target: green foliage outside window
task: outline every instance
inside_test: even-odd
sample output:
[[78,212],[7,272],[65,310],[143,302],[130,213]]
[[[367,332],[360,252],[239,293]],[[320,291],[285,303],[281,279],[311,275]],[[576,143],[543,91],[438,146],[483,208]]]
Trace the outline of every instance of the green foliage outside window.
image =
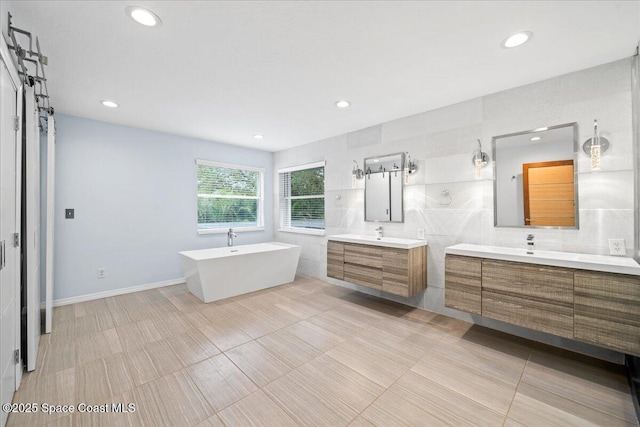
[[317,167],[319,168],[308,169],[291,172],[291,196],[324,195],[324,167]]
[[[299,198],[291,199],[291,226],[296,227],[318,229],[324,229],[324,197],[311,197],[307,198]],[[291,187],[291,197],[316,196],[324,196],[324,167],[317,167],[317,168],[294,171],[290,173]]]
[[260,226],[259,209],[261,185],[261,172],[255,171],[204,165],[199,164],[197,168],[198,186],[197,184],[198,202],[197,216],[199,229],[226,228],[235,227]]

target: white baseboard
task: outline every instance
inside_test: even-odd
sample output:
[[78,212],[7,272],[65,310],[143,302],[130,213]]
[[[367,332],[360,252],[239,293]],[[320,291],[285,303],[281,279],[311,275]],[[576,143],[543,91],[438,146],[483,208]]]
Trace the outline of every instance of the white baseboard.
[[[83,302],[109,297],[131,293],[158,288],[186,283],[184,278],[177,278],[164,281],[158,282],[111,290],[94,293],[71,297],[59,299],[53,301],[53,307],[61,306]],[[41,302],[41,309],[45,309],[45,303]]]

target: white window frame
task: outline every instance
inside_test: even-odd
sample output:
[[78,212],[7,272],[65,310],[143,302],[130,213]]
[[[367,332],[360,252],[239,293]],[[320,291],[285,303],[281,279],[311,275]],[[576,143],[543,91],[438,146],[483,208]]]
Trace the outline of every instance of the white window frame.
[[[264,186],[266,169],[258,167],[218,162],[200,159],[196,159],[196,182],[197,180],[197,165],[207,166],[258,172],[260,173],[260,183],[259,188],[260,192],[259,196],[246,196],[228,195],[214,196],[197,194],[197,181],[196,184],[196,227],[198,227],[197,218],[197,214],[198,206],[197,201],[202,197],[237,199],[247,199],[258,200],[258,206],[257,219],[258,225],[246,227],[239,226],[233,227],[234,232],[265,231],[264,218]],[[228,232],[228,228],[203,229],[197,228],[198,235],[207,234],[219,234]]]
[[[323,236],[325,235],[326,223],[326,215],[325,218],[325,228],[321,229],[314,229],[298,227],[283,226],[283,219],[285,216],[289,219],[288,223],[290,224],[291,220],[290,218],[291,200],[299,199],[320,198],[325,199],[325,203],[326,201],[325,194],[316,196],[293,196],[285,197],[282,193],[279,196],[279,232],[284,232],[304,234]],[[325,168],[325,185],[326,183],[326,161],[320,161],[318,162],[310,163],[278,169],[278,188],[281,192],[280,183],[282,179],[280,174],[321,167]],[[285,208],[282,204],[283,200],[287,200],[288,202]],[[325,214],[326,212],[326,203],[325,204]]]

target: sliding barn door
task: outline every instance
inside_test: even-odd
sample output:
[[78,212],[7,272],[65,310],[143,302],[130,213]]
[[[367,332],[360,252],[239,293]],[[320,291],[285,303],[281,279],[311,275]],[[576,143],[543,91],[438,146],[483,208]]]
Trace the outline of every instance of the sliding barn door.
[[[16,214],[19,208],[16,176],[18,172],[18,141],[15,121],[18,117],[17,102],[17,88],[4,61],[0,59],[0,376],[0,403],[4,404],[12,401],[18,380],[15,357],[15,352],[18,348],[17,338],[19,329],[18,296],[20,273],[19,248],[14,243],[14,235],[19,229],[19,218]],[[7,418],[6,411],[0,411],[0,426],[5,425]]]
[[26,347],[27,370],[31,371],[35,369],[39,343],[41,334],[40,303],[40,175],[40,161],[39,157],[40,149],[38,118],[38,107],[35,100],[34,88],[25,86],[25,134],[26,138],[24,155],[26,170],[24,174],[26,181],[24,186],[26,207],[23,217],[24,221],[23,250],[23,261],[26,265],[26,292],[27,326]]
[[51,333],[52,327],[53,302],[54,284],[54,216],[54,201],[55,157],[55,121],[53,115],[49,114],[47,118],[47,169],[46,192],[46,204],[47,208],[46,219],[46,229],[45,274],[45,333]]
[[574,169],[573,160],[544,162],[523,164],[524,210],[525,217],[524,221],[525,225],[538,226],[575,226],[574,179]]

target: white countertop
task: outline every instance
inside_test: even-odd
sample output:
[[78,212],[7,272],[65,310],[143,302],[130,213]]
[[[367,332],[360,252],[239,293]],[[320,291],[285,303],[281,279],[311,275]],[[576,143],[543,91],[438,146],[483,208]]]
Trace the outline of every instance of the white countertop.
[[427,240],[421,240],[389,237],[383,237],[380,239],[373,235],[340,234],[342,235],[336,235],[328,236],[328,240],[334,241],[369,245],[394,248],[409,249],[427,245]]
[[633,258],[565,252],[534,250],[534,254],[527,254],[526,249],[510,248],[484,245],[468,244],[458,244],[445,248],[445,254],[468,256],[545,265],[597,271],[640,276],[640,266]]

